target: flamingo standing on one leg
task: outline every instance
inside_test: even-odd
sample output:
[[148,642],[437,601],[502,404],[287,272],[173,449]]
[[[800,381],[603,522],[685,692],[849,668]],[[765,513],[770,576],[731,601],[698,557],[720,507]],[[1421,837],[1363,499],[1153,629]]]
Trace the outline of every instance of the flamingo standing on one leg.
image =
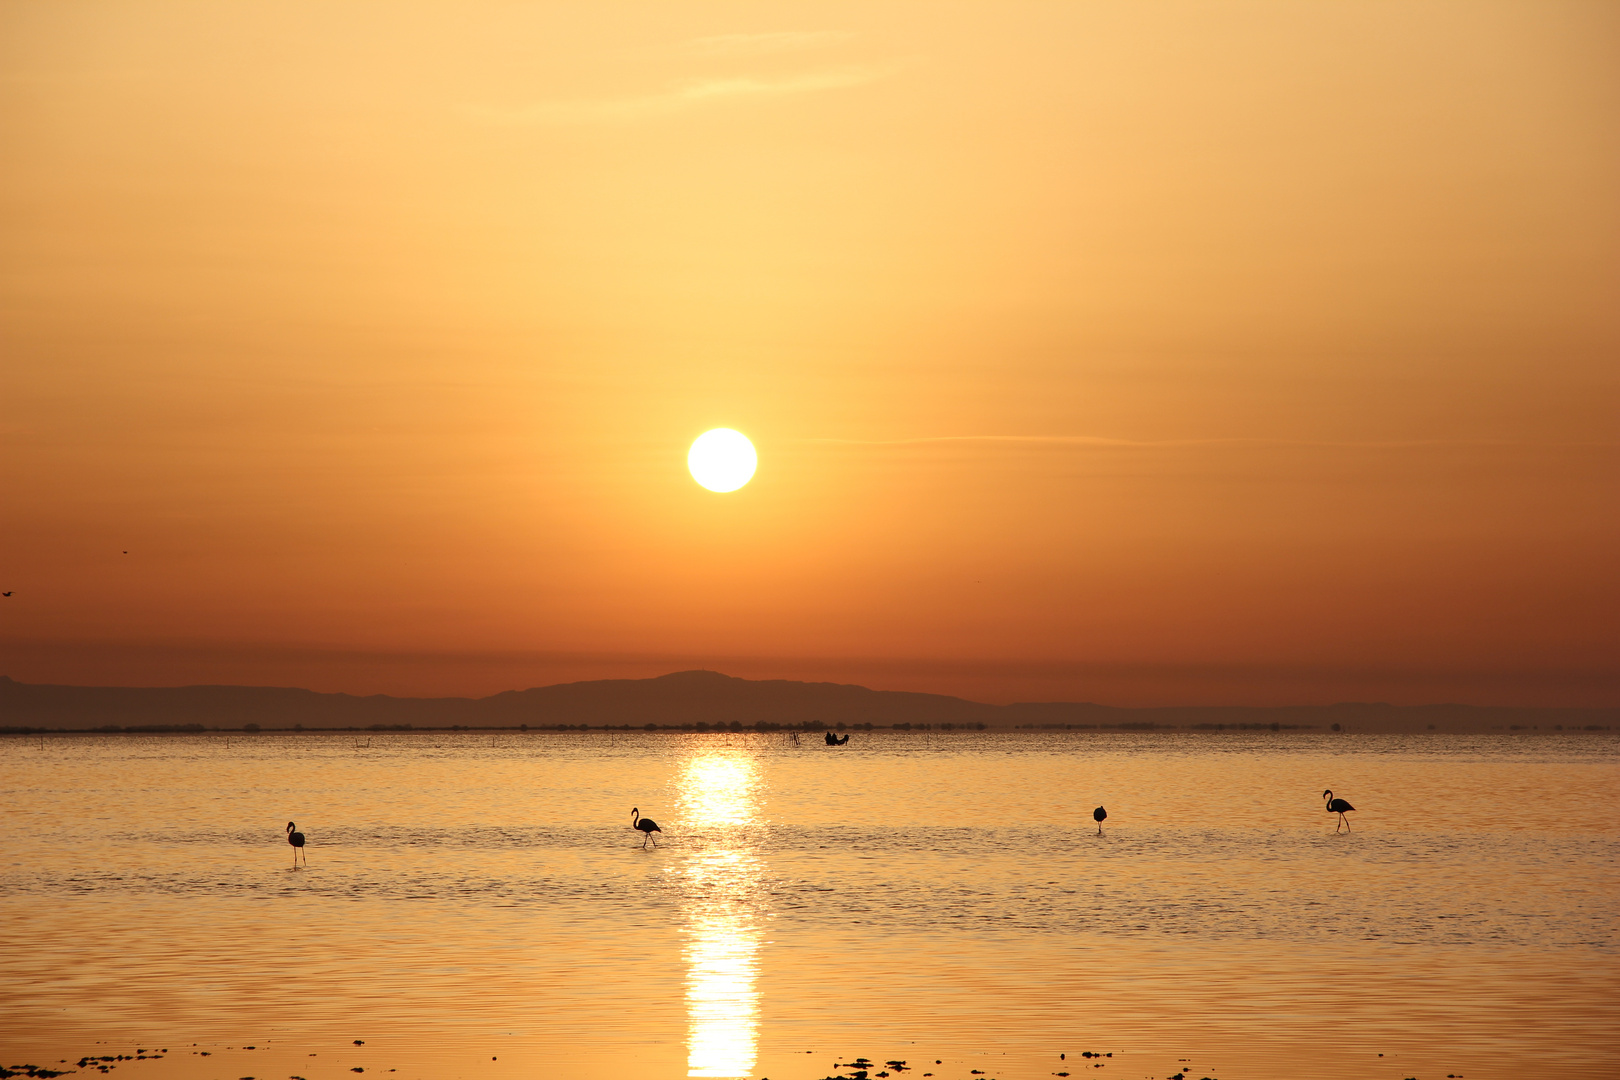
[[[306,839],[303,833],[296,830],[295,823],[289,822],[286,827],[288,843],[293,847],[294,865],[297,866],[299,853],[305,848]],[[304,860],[307,865],[307,853],[305,853]]]
[[647,846],[647,841],[652,841],[653,848],[657,846],[652,834],[662,830],[652,819],[639,816],[639,808],[632,808],[632,824],[634,828],[644,833],[644,839],[643,848]]
[[1107,812],[1101,805],[1093,811],[1093,817],[1098,825],[1098,836],[1103,834],[1102,822],[1107,819]]
[[[1326,801],[1326,810],[1331,813],[1338,813],[1340,822],[1346,832],[1350,831],[1347,818],[1343,815],[1347,812],[1356,810],[1349,802],[1340,798],[1334,798],[1331,789],[1324,791],[1323,796]],[[1335,832],[1339,832],[1338,823]]]

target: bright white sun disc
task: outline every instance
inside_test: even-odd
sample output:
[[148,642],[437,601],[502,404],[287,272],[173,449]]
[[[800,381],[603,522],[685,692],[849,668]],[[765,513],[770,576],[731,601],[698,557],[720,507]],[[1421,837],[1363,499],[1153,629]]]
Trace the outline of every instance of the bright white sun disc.
[[745,485],[754,475],[757,465],[757,455],[751,442],[739,432],[725,427],[706,431],[692,443],[688,456],[688,465],[693,478],[702,486],[711,491],[722,493],[734,491]]

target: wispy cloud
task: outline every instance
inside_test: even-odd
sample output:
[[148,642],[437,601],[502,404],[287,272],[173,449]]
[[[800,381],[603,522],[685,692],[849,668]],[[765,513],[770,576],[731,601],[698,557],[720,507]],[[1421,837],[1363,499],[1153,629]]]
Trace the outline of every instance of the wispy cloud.
[[162,74],[157,68],[106,68],[102,69],[66,69],[47,71],[12,70],[0,74],[0,83],[20,84],[61,85],[76,83],[104,83],[150,79]]
[[685,51],[711,56],[757,55],[828,47],[853,39],[854,34],[841,31],[782,31],[778,32],[725,34],[692,39],[682,46]]
[[1613,448],[1620,445],[1613,441],[1540,441],[1481,439],[1393,440],[1313,440],[1257,437],[1139,440],[1073,435],[951,435],[878,440],[831,438],[813,438],[798,440],[807,444],[902,447],[957,443],[968,443],[1090,448],[1114,448],[1273,447],[1389,449],[1465,447],[1498,447],[1505,448],[1543,446],[1602,448]]
[[842,68],[810,72],[774,79],[743,76],[694,79],[675,83],[659,93],[624,97],[546,101],[515,109],[479,109],[476,114],[487,122],[514,125],[537,124],[570,124],[627,120],[672,113],[708,104],[730,100],[783,97],[863,86],[885,77],[888,71],[872,68]]

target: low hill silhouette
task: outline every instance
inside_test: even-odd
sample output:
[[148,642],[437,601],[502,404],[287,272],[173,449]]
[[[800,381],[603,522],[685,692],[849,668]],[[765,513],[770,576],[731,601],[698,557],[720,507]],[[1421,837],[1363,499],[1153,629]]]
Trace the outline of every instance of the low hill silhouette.
[[1064,702],[991,705],[939,694],[875,690],[856,685],[785,680],[747,680],[709,671],[684,671],[647,679],[594,680],[505,692],[482,698],[406,698],[325,693],[293,688],[232,686],[142,687],[91,687],[25,684],[0,675],[0,732],[68,731],[341,730],[428,728],[602,728],[757,729],[844,727],[1180,729],[1202,730],[1318,728],[1363,731],[1605,730],[1620,722],[1620,709],[1504,708],[1449,704],[1414,706],[1358,703],[1287,707],[1181,707],[1135,708]]

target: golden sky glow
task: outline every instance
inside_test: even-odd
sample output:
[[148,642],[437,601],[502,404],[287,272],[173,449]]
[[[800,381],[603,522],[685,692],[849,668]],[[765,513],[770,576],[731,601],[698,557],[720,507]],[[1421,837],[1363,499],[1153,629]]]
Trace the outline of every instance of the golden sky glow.
[[[616,5],[6,4],[0,15],[0,456],[4,486],[0,671],[27,682],[272,682],[362,692],[466,693],[683,666],[962,693],[988,700],[1083,699],[1122,703],[1374,700],[1614,705],[1620,698],[1619,546],[1620,16],[1610,3]],[[747,432],[770,467],[723,499],[691,483],[684,456],[696,435],[721,425]]]

